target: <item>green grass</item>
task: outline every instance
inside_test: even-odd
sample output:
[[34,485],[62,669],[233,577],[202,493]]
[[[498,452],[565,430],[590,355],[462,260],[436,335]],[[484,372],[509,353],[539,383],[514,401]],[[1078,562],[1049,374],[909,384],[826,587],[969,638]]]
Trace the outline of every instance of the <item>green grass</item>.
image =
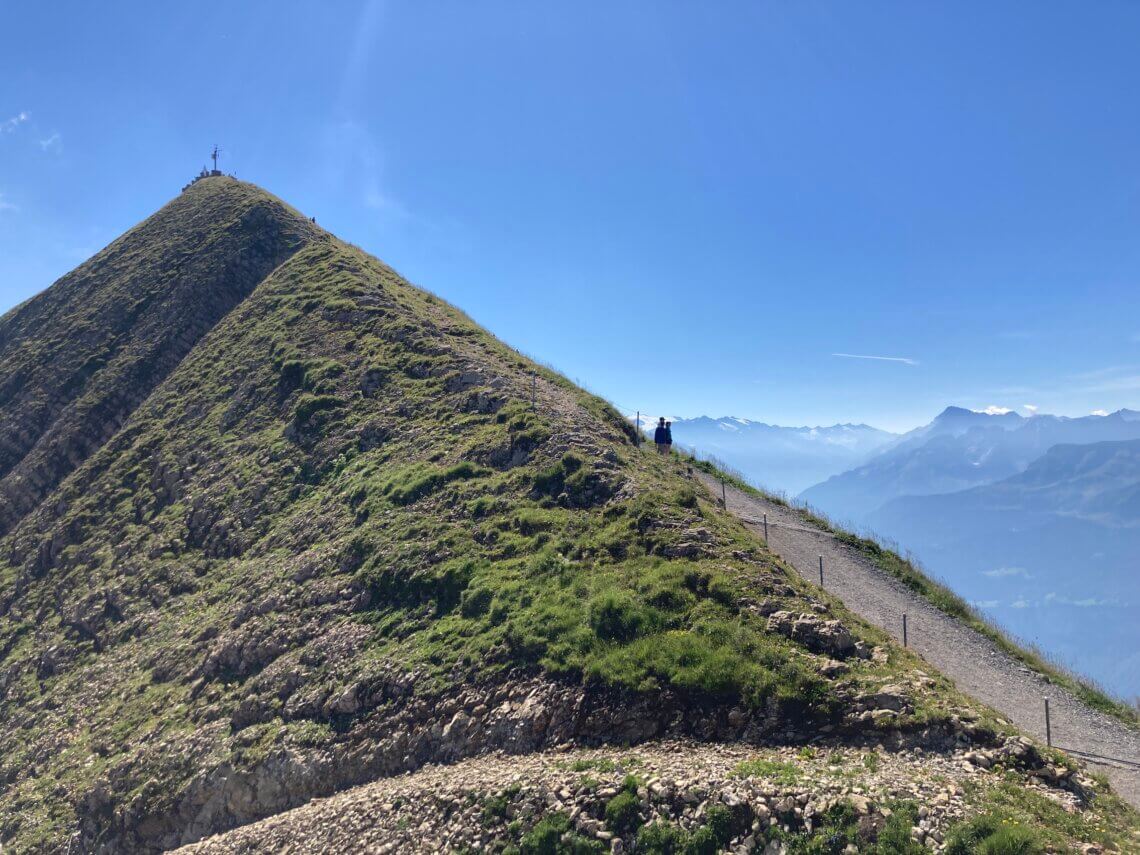
[[492,825],[503,822],[507,819],[507,808],[520,791],[520,786],[513,786],[492,797],[487,798],[484,802],[482,813],[482,818],[484,825]]
[[609,849],[599,841],[586,838],[572,831],[569,817],[561,812],[545,815],[532,829],[522,836],[519,847],[520,855],[600,855]]
[[[167,830],[191,782],[229,764],[245,772],[284,751],[299,756],[361,757],[391,711],[413,703],[429,712],[460,685],[498,691],[508,682],[536,676],[601,690],[617,704],[671,691],[678,705],[773,710],[805,724],[835,720],[843,694],[898,678],[913,662],[897,650],[887,664],[855,659],[839,681],[819,675],[820,657],[766,629],[766,621],[740,605],[762,599],[803,611],[814,592],[768,553],[740,522],[722,513],[667,460],[634,451],[631,429],[611,406],[518,355],[443,302],[405,283],[394,271],[353,248],[323,236],[304,245],[219,322],[106,442],[29,519],[0,541],[0,632],[6,725],[0,732],[0,837],[18,852],[69,836],[84,797],[105,787],[110,807],[96,818],[101,843],[111,839],[115,815],[139,818],[138,827]],[[834,607],[860,640],[878,645],[883,634]],[[943,716],[966,702],[941,685],[931,694]],[[150,253],[136,266],[125,260],[113,279],[150,276]],[[554,820],[527,839],[537,852],[559,831]],[[902,726],[925,726],[935,715],[926,709]],[[695,537],[702,546],[694,558],[677,557]],[[534,376],[538,376],[539,406],[528,405]],[[75,329],[45,330],[44,335],[73,336]],[[344,784],[361,770],[344,767]]]
[[[763,827],[755,834],[757,852],[765,848],[765,843],[774,842],[790,855],[837,855],[851,844],[867,855],[921,855],[929,850],[911,839],[910,830],[913,822],[917,821],[917,810],[912,802],[891,803],[892,815],[876,834],[872,835],[861,829],[858,814],[846,803],[836,804],[823,813],[815,815],[813,830],[784,831],[780,826]],[[723,805],[714,805],[709,809],[704,822],[689,832],[672,823],[659,820],[642,826],[638,833],[636,852],[657,855],[714,855],[722,850],[737,836],[748,831],[749,815],[745,812],[735,812]]]
[[[738,521],[722,516],[666,463],[634,452],[631,431],[612,407],[520,357],[447,305],[405,284],[392,271],[353,248],[322,239],[303,247],[222,321],[65,487],[42,518],[3,539],[0,577],[19,600],[0,620],[3,668],[16,667],[4,701],[18,725],[0,734],[0,768],[12,781],[0,804],[23,804],[0,833],[21,842],[90,789],[106,763],[46,761],[32,778],[28,759],[76,729],[133,772],[116,780],[112,800],[127,798],[141,779],[161,782],[131,808],[162,823],[185,784],[201,770],[227,762],[254,765],[282,745],[295,751],[330,750],[360,737],[353,727],[374,710],[328,713],[320,702],[383,673],[416,671],[415,692],[426,700],[460,682],[492,683],[513,672],[642,694],[673,690],[680,699],[759,708],[771,703],[791,714],[829,720],[836,710],[831,682],[818,674],[815,657],[738,608],[739,600],[775,597],[795,607],[806,589],[767,556]],[[52,644],[70,657],[57,673],[37,678],[38,656]],[[701,558],[670,557],[689,530],[708,538]],[[92,613],[85,635],[61,623],[60,614]],[[748,549],[758,560],[743,574],[730,555]],[[529,408],[531,375],[539,376],[541,407]],[[59,544],[46,568],[36,565],[51,537]],[[473,365],[489,382],[463,389]],[[886,676],[881,667],[862,662],[866,676]],[[129,676],[142,672],[150,685],[140,690]],[[46,615],[31,628],[23,615]],[[179,735],[204,733],[202,745]],[[58,782],[58,793],[35,782]]]
[[802,774],[799,768],[793,764],[759,758],[743,761],[735,767],[732,773],[734,777],[755,777],[770,780],[777,784],[784,786],[796,785],[802,778]]
[[946,841],[946,855],[1040,855],[1044,850],[1040,834],[1033,828],[1021,826],[1017,821],[991,814],[986,814],[959,825],[952,830]]
[[637,793],[637,781],[631,778],[627,778],[621,791],[606,803],[604,816],[607,826],[610,830],[619,835],[626,835],[635,832],[644,823],[641,814],[641,803]]
[[1127,851],[1136,845],[1138,826],[1135,812],[1118,797],[1107,792],[1099,792],[1089,810],[1070,813],[1054,800],[1036,790],[1027,788],[1016,774],[1006,771],[1005,777],[994,786],[982,788],[968,788],[967,799],[976,806],[983,819],[978,823],[1017,829],[1030,829],[1041,843],[1053,849],[1063,850],[1074,841],[1093,842],[1112,851]]
[[434,466],[418,463],[398,470],[380,483],[380,492],[397,505],[409,505],[423,498],[452,481],[472,479],[488,471],[468,461],[463,461],[446,467]]

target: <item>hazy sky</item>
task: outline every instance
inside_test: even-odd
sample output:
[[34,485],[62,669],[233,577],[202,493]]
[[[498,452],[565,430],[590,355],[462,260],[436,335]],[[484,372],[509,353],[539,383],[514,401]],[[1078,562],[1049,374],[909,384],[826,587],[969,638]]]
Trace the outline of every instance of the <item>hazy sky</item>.
[[247,2],[232,4],[4,0],[0,72],[0,312],[35,293],[174,196],[220,142],[223,168],[262,185],[460,307],[512,344],[633,411],[745,416],[785,424],[863,421],[895,429],[926,421],[949,403],[1081,414],[1140,403],[1140,4],[1120,2],[748,3]]

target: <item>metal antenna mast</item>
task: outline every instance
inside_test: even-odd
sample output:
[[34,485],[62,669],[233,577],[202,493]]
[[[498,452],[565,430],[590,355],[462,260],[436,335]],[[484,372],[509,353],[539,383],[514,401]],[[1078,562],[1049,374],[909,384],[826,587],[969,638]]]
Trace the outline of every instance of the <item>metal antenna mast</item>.
[[219,147],[215,144],[211,157],[212,157],[214,166],[214,171],[217,171],[217,162],[220,151]]

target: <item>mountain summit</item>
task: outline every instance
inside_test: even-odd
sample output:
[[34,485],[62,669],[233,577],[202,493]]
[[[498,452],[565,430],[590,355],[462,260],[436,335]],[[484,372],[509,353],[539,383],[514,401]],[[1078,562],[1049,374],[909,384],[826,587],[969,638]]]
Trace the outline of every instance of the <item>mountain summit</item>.
[[[1046,761],[1036,748],[783,565],[676,460],[643,453],[630,426],[610,406],[520,356],[453,309],[253,185],[208,176],[55,285],[0,319],[0,843],[16,852],[148,852],[185,844],[384,776],[498,751],[520,754],[557,746],[626,745],[656,738],[801,744],[809,739],[941,751],[946,774],[960,776],[967,744],[1014,770],[1035,769],[1052,796],[1080,813],[1096,784]],[[633,842],[653,797],[661,803],[652,835],[702,846],[763,844],[773,827],[804,841],[910,839],[932,771],[894,755],[910,783],[861,802],[757,786],[750,802],[726,772],[715,806],[697,785],[676,790],[633,777],[599,796],[575,772],[539,801],[503,783],[503,792],[468,789],[434,817],[478,815],[463,831],[484,848],[519,840],[525,851],[596,851],[614,837]],[[997,781],[935,801],[922,823],[937,835],[996,797]],[[1066,844],[1107,816],[1101,806],[1053,828]]]
[[319,235],[314,225],[252,186],[218,178],[185,194],[34,299],[14,309],[0,320],[0,535],[5,534],[96,449],[107,441],[212,327],[274,269]]

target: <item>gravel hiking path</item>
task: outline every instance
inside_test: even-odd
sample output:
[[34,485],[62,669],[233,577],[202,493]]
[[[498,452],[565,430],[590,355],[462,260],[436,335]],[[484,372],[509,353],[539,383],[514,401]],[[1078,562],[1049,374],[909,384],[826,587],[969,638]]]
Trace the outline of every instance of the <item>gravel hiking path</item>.
[[[767,514],[771,549],[808,580],[819,584],[819,555],[824,557],[824,588],[865,619],[881,627],[901,642],[903,613],[907,614],[909,647],[953,680],[960,690],[995,709],[1022,730],[1045,742],[1044,698],[1049,697],[1053,744],[1107,777],[1116,793],[1140,810],[1140,733],[1114,718],[1093,709],[999,649],[991,640],[942,612],[876,566],[868,557],[818,528],[793,509],[726,486],[727,509],[742,519],[753,531],[763,536],[762,517]],[[718,500],[721,495],[721,481],[698,471],[697,475]]]

